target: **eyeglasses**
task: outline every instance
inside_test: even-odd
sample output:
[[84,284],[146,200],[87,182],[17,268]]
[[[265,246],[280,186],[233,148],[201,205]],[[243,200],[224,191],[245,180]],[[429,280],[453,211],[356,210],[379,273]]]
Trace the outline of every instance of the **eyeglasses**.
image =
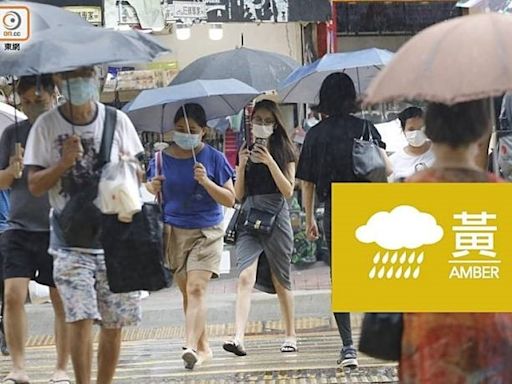
[[260,118],[255,118],[251,120],[253,124],[257,124],[262,125],[262,124],[267,125],[273,125],[276,123],[275,120],[271,119],[264,119],[264,120]]

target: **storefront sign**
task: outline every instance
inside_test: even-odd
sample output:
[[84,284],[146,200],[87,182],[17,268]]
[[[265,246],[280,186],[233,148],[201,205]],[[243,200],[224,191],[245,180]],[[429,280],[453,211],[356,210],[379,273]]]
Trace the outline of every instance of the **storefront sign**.
[[84,19],[90,23],[96,25],[102,25],[102,7],[76,6],[67,6],[69,7],[64,7],[65,9],[78,14]]

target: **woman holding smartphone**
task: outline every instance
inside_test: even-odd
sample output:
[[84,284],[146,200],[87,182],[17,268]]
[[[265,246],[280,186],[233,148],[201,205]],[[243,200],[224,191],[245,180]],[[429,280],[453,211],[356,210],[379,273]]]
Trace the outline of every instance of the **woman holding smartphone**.
[[[294,192],[296,158],[293,145],[287,134],[280,112],[276,104],[269,100],[262,100],[255,105],[252,117],[254,144],[248,147],[245,145],[241,148],[236,173],[235,192],[237,200],[242,202],[241,217],[236,247],[239,275],[236,308],[236,335],[222,346],[225,350],[239,356],[245,356],[244,338],[251,302],[251,293],[253,288],[272,294],[277,294],[286,328],[286,336],[281,348],[281,352],[297,352],[297,343],[294,324],[294,302],[291,290],[291,257],[293,250],[293,233],[286,199],[290,198]],[[252,230],[245,224],[258,216],[263,212],[263,216],[274,218],[270,234]]]

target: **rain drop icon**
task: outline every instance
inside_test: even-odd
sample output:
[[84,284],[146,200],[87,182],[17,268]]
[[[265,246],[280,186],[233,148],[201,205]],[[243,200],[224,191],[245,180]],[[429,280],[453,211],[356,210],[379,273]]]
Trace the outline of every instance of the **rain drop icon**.
[[413,264],[415,260],[416,255],[415,252],[412,252],[410,256],[409,257],[408,262],[409,264]]
[[411,267],[409,266],[405,272],[404,274],[404,278],[407,279],[410,277],[411,273]]
[[400,279],[402,275],[402,266],[400,266],[396,272],[395,277],[398,279]]
[[400,259],[400,264],[404,264],[406,260],[406,252],[403,252],[403,253]]
[[395,268],[391,267],[390,268],[388,271],[386,275],[387,279],[391,279],[393,276],[394,269]]
[[391,260],[391,264],[394,264],[392,265],[396,264],[398,258],[398,254],[399,253],[395,252],[392,257]]
[[382,266],[378,273],[378,278],[381,279],[384,277],[385,272],[385,268],[386,267]]
[[414,271],[413,275],[413,279],[417,279],[419,277],[420,271],[420,266],[417,266],[415,270]]
[[376,268],[378,267],[374,266],[371,270],[369,274],[369,278],[372,279],[374,279],[376,274]]
[[419,256],[417,260],[417,264],[420,265],[423,263],[424,259],[424,252],[422,252]]
[[373,263],[375,264],[378,264],[380,260],[380,252],[377,252],[377,255],[376,253],[373,259]]
[[385,264],[388,262],[389,258],[389,254],[390,253],[386,252],[382,260],[382,263]]

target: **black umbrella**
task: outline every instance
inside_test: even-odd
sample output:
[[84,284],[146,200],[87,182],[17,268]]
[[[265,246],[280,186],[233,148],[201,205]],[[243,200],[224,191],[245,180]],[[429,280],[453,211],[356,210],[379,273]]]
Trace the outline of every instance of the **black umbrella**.
[[300,65],[292,58],[277,53],[250,49],[242,47],[232,50],[206,56],[195,61],[182,70],[171,83],[171,85],[176,85],[196,80],[214,80],[230,78],[239,80],[262,92],[277,89],[278,85],[287,78],[290,73]]

